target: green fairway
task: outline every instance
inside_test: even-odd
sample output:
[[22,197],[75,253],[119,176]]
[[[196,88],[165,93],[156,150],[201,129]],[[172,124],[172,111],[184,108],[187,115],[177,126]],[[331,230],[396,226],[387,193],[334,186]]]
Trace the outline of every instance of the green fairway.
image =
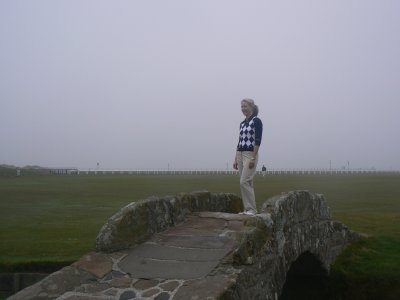
[[79,175],[81,176],[39,176],[12,178],[0,178],[0,222],[1,228],[0,263],[19,263],[75,260],[88,251],[93,250],[95,238],[100,228],[107,220],[113,214],[122,207],[133,201],[144,199],[153,195],[163,196],[196,190],[225,191],[238,192],[237,184],[237,178],[230,176],[218,176],[214,177],[198,176],[131,176],[127,175],[91,176]]
[[[95,238],[100,228],[110,216],[128,203],[152,196],[174,195],[184,191],[207,190],[213,192],[231,192],[239,194],[238,177],[233,175],[157,175],[71,175],[69,176],[29,176],[0,178],[0,240],[0,266],[28,264],[33,263],[43,263],[66,262],[76,260],[85,253],[94,249]],[[367,234],[371,238],[364,239],[348,249],[348,253],[342,256],[334,266],[334,270],[347,276],[387,276],[400,278],[400,175],[392,174],[366,174],[352,175],[343,174],[339,175],[278,175],[258,176],[254,179],[258,207],[269,197],[287,191],[300,189],[324,194],[331,209],[333,219],[340,220],[352,229]]]
[[[100,228],[112,214],[128,203],[154,195],[159,196],[169,195],[197,190],[208,190],[212,192],[231,192],[239,194],[238,178],[234,176],[176,175],[171,176],[99,175],[39,176],[12,178],[0,178],[0,220],[1,230],[0,263],[14,263],[36,261],[59,261],[72,260],[93,249],[95,238]],[[285,191],[303,189],[324,194],[332,211],[333,218],[343,222],[353,229],[379,238],[387,236],[396,239],[400,238],[400,175],[367,175],[279,175],[259,176],[254,180],[259,208],[267,198]]]

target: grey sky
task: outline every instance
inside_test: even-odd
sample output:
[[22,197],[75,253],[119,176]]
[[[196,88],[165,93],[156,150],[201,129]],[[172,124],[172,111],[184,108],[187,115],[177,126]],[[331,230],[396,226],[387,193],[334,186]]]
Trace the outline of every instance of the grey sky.
[[101,168],[150,169],[177,169],[203,168],[226,169],[227,163],[231,166],[237,142],[239,122],[243,119],[240,109],[240,100],[245,97],[252,97],[259,106],[264,128],[263,142],[260,151],[260,162],[271,168],[328,168],[330,159],[334,168],[340,168],[349,162],[351,168],[400,169],[400,141],[398,131],[400,127],[400,2],[396,0],[274,1],[189,1],[185,0],[155,1],[37,1],[1,0],[0,5],[0,163],[21,165],[70,166],[95,169],[98,161]]

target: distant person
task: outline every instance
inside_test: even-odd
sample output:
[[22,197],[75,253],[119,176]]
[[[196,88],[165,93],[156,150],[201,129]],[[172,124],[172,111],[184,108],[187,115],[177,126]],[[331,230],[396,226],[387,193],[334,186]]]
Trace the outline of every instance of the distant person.
[[262,167],[262,172],[263,178],[266,174],[266,168],[264,164]]
[[258,106],[254,104],[254,100],[246,98],[241,101],[241,112],[245,115],[245,119],[240,123],[239,134],[239,140],[233,166],[234,170],[239,170],[240,178],[240,187],[244,210],[241,214],[251,215],[255,215],[257,212],[254,189],[253,186],[253,178],[255,174],[258,160],[258,152],[262,138],[263,125],[261,120],[257,117],[258,113]]

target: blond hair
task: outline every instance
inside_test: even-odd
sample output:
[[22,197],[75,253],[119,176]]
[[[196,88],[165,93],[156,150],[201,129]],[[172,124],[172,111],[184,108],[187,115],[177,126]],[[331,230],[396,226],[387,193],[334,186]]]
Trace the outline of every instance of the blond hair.
[[245,98],[240,102],[244,102],[246,103],[252,108],[253,112],[253,114],[257,116],[259,111],[258,107],[255,103],[253,99],[249,98]]

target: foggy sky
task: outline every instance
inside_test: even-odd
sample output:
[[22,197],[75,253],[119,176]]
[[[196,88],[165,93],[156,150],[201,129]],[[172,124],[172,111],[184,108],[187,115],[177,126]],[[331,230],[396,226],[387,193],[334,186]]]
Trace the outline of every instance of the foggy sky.
[[259,107],[264,127],[259,163],[271,168],[330,168],[348,167],[355,168],[400,169],[399,111],[400,107],[400,2],[395,0],[275,1],[193,1],[181,0],[159,1],[57,1],[1,0],[0,8],[0,163],[20,165],[33,164],[50,167],[96,168],[98,162],[103,169],[221,169],[231,168],[238,139],[238,125],[244,118],[240,110],[240,99],[248,97],[253,98]]

